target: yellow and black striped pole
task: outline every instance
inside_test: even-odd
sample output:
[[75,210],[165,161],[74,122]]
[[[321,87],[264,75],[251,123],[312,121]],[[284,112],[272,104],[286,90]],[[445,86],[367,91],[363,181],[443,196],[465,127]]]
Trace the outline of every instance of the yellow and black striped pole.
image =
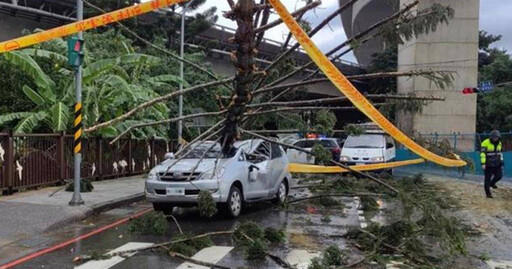
[[75,104],[75,115],[73,128],[74,134],[74,153],[77,154],[81,154],[81,150],[82,148],[81,144],[82,128],[82,103],[80,102]]

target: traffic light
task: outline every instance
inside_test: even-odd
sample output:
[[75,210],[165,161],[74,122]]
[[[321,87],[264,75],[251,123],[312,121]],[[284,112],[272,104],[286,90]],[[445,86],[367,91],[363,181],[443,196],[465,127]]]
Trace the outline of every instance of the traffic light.
[[462,93],[466,95],[467,94],[471,94],[478,93],[481,91],[477,88],[464,88],[462,92]]
[[83,39],[79,39],[76,37],[70,37],[67,42],[68,42],[68,64],[73,67],[76,68],[80,66],[83,62],[84,52],[83,53],[84,45],[84,41]]

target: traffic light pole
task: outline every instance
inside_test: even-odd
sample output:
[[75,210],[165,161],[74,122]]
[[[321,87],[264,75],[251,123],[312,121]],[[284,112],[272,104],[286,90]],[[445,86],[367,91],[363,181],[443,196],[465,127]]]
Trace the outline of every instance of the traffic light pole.
[[[80,191],[81,172],[81,148],[82,122],[82,66],[81,64],[75,68],[75,83],[76,87],[75,92],[76,99],[75,110],[75,115],[73,127],[74,135],[74,191],[73,196],[68,205],[73,206],[83,205],[85,203],[82,199]],[[77,20],[82,22],[83,18],[83,0],[77,0]],[[83,33],[78,31],[78,39],[81,40],[83,39]]]

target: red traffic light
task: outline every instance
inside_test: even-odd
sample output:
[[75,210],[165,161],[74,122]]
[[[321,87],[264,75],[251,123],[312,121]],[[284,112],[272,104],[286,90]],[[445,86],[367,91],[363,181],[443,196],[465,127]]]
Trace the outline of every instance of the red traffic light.
[[479,92],[478,88],[464,88],[462,92],[462,93],[466,95],[467,94],[472,94],[477,93]]
[[74,46],[74,47],[73,51],[77,52],[81,52],[81,47],[82,43],[79,41],[77,41]]

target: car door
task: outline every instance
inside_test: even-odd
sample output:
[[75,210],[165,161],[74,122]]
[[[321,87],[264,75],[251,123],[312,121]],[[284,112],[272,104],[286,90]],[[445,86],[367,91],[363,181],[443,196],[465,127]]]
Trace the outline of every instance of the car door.
[[268,187],[271,191],[276,189],[282,178],[287,169],[287,164],[285,160],[285,157],[282,150],[280,146],[272,143],[271,146],[271,157],[269,165],[269,183]]
[[270,164],[271,149],[269,142],[261,142],[254,151],[246,154],[246,158],[249,163],[249,177],[246,195],[248,199],[255,199],[264,198],[268,196],[268,190],[269,178],[271,178],[270,171],[271,173]]

